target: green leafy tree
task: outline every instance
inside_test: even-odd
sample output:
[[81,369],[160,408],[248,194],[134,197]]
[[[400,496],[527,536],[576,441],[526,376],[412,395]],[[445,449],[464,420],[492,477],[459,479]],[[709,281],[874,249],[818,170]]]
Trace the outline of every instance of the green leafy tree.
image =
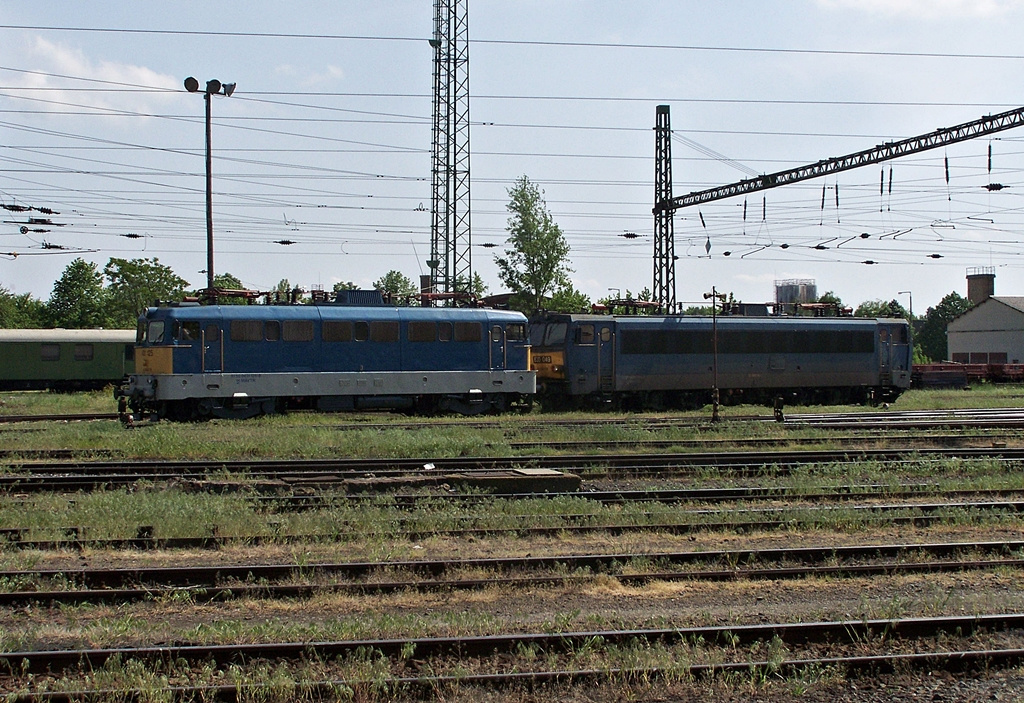
[[[215,275],[213,283],[215,288],[222,290],[244,290],[245,286],[239,278],[229,273],[225,273]],[[218,303],[222,305],[244,305],[249,303],[244,297],[233,296],[224,297],[218,298]]]
[[[50,297],[45,306],[45,318],[48,325],[66,328],[87,328],[119,326],[109,313],[109,296],[103,285],[103,278],[96,265],[81,258],[77,258],[66,267],[61,276],[54,284]],[[133,320],[124,327],[135,327],[135,321]]]
[[938,361],[946,360],[948,353],[946,330],[949,322],[972,307],[969,301],[955,292],[951,292],[942,299],[937,306],[928,308],[915,338],[916,345],[920,347],[921,355],[929,360]]
[[[485,297],[490,290],[478,272],[474,272],[472,281],[468,288],[468,292],[475,298],[479,299]],[[457,277],[455,286],[456,290],[463,290],[467,287],[464,286],[465,277]]]
[[413,295],[419,292],[418,287],[414,284],[412,280],[397,270],[391,270],[372,284],[374,288],[399,297],[404,296]]
[[104,268],[104,276],[108,279],[109,307],[110,315],[114,324],[119,327],[135,327],[138,316],[157,300],[180,300],[185,294],[187,281],[178,276],[168,267],[159,263],[158,259],[131,259],[111,258]]
[[823,303],[833,304],[838,308],[844,307],[841,298],[832,291],[827,291],[818,298],[816,302]]
[[547,209],[541,190],[524,175],[518,179],[508,192],[510,199],[506,209],[510,212],[507,228],[509,235],[504,255],[495,257],[500,280],[514,295],[510,306],[528,313],[541,307],[544,299],[555,292],[571,288],[568,275],[572,270],[568,267],[569,244]]
[[589,312],[591,308],[591,302],[589,296],[577,290],[570,284],[556,290],[545,302],[545,308],[554,312],[569,312],[574,313],[585,312]]
[[[332,291],[336,293],[342,290],[357,290],[358,286],[353,282],[349,281],[345,282],[339,281],[333,285]],[[287,284],[287,279],[284,279],[283,283]]]
[[38,328],[47,325],[45,304],[27,293],[19,295],[15,295],[5,288],[0,287],[0,328]]
[[882,318],[891,317],[901,317],[909,321],[910,317],[908,311],[896,300],[892,300],[887,302],[879,299],[862,302],[857,308],[854,313],[854,317]]

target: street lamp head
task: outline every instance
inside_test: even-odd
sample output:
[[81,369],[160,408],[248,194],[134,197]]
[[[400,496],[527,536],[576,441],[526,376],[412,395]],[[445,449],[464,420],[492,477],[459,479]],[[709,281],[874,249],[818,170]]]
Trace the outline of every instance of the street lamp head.
[[208,94],[216,94],[220,92],[221,88],[221,82],[215,78],[211,80],[207,81],[206,92]]
[[184,79],[184,86],[188,92],[198,92],[199,84],[198,80],[191,76]]
[[222,85],[223,90],[223,94],[228,97],[232,95],[236,87],[236,83],[226,83]]

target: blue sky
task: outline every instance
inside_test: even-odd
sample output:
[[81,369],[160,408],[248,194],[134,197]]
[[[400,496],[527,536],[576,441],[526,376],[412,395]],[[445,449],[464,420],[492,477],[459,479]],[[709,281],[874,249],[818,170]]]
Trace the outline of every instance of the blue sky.
[[[59,210],[48,233],[18,232],[27,215],[5,211],[0,233],[0,254],[0,286],[46,299],[62,269],[78,254],[102,266],[110,257],[156,257],[199,288],[206,263],[203,101],[181,87],[186,76],[238,83],[236,93],[213,103],[215,268],[262,290],[284,279],[307,288],[349,280],[365,287],[392,268],[416,279],[429,253],[432,1],[359,2],[57,3],[0,0],[0,202]],[[1024,6],[1021,0],[800,0],[764,2],[470,0],[470,38],[473,264],[493,292],[501,289],[489,244],[503,245],[508,186],[524,173],[543,189],[550,210],[570,242],[574,285],[595,299],[613,289],[638,291],[652,283],[654,107],[664,102],[672,109],[674,190],[677,195],[844,154],[1021,106]],[[677,212],[677,298],[697,302],[712,285],[750,302],[771,300],[775,279],[810,278],[848,303],[897,298],[921,313],[953,289],[965,295],[967,267],[995,266],[997,294],[1024,295],[1023,130],[1017,130],[892,162],[892,194],[880,194],[878,165],[751,196],[736,198]],[[1009,187],[994,193],[982,187],[992,181]]]

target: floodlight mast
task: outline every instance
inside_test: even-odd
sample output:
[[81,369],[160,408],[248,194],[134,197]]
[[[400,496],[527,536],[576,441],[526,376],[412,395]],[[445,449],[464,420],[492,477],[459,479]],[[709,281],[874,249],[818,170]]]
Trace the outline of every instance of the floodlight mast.
[[[211,138],[211,95],[218,94],[230,97],[236,89],[236,83],[223,84],[217,79],[208,80],[203,94],[205,102],[205,140],[206,144],[205,159],[206,181],[206,216],[207,238],[207,294],[211,296],[216,300],[214,293],[214,255],[213,232],[212,199],[212,161]],[[184,80],[184,86],[189,93],[199,92],[199,81],[191,76]]]

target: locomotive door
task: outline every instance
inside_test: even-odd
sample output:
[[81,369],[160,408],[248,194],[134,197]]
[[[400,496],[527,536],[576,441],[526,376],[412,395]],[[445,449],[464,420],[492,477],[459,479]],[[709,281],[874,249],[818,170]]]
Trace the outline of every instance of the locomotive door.
[[598,367],[597,367],[599,387],[600,392],[610,392],[614,390],[614,335],[610,325],[600,325],[596,335],[597,341]]
[[222,371],[223,363],[223,353],[222,336],[218,323],[208,323],[202,330],[203,364],[203,373],[218,373]]
[[879,331],[879,369],[882,375],[890,374],[891,360],[891,343],[889,330],[883,326]]
[[491,330],[490,337],[490,365],[492,370],[501,370],[506,368],[505,347],[505,338],[504,329],[498,325],[494,325]]

